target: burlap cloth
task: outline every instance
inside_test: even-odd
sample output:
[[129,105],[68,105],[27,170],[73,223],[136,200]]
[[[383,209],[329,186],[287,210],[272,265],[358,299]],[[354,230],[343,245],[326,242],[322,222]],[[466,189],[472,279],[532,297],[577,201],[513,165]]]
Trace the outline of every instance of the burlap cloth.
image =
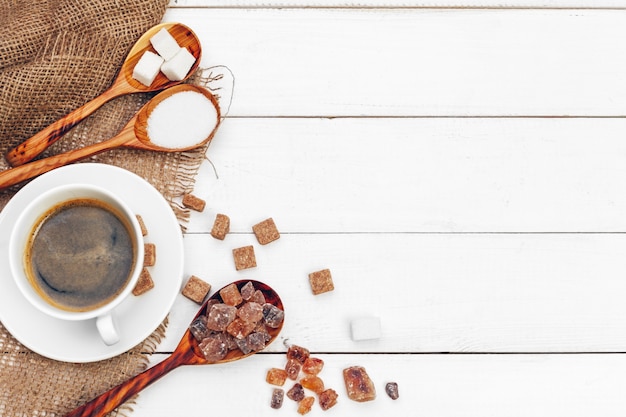
[[[0,154],[106,90],[111,84],[129,50],[142,33],[162,20],[168,1],[164,0],[36,0],[0,0]],[[166,321],[146,340],[128,352],[112,359],[88,364],[65,363],[47,359],[25,348],[0,324],[0,416],[61,416],[147,367],[149,354],[155,351],[167,325]],[[89,162],[100,162],[122,167],[143,177],[158,189],[170,203],[183,227],[187,214],[176,202],[182,194],[193,189],[194,178],[207,150],[206,146],[195,151],[178,154],[125,150],[116,150],[93,157]],[[153,94],[144,93],[124,96],[111,101],[76,127],[46,152],[47,155],[82,146],[114,136]],[[200,69],[191,82],[210,87],[214,72]],[[19,187],[0,193],[0,209],[4,207]],[[111,414],[126,416],[132,411],[132,401]],[[4,158],[0,156],[0,171],[9,168]]]

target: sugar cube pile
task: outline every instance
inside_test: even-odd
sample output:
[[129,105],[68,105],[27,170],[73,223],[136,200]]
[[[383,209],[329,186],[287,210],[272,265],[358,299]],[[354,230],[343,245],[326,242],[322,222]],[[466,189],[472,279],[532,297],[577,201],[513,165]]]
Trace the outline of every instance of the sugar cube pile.
[[169,32],[166,28],[163,28],[150,38],[150,42],[156,53],[149,51],[145,51],[134,68],[132,77],[144,85],[149,86],[153,83],[160,71],[171,81],[182,81],[195,63],[196,59],[188,49],[180,46],[176,40]]

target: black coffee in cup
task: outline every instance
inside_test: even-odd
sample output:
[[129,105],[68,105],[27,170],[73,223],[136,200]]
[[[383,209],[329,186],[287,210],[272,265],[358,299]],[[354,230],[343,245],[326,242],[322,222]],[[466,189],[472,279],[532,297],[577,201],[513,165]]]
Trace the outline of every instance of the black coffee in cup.
[[130,226],[114,208],[97,199],[86,198],[67,201],[53,207],[38,220],[31,233],[25,251],[25,270],[29,281],[42,298],[55,307],[69,311],[89,311],[106,304],[123,291],[131,277],[135,256],[135,249]]

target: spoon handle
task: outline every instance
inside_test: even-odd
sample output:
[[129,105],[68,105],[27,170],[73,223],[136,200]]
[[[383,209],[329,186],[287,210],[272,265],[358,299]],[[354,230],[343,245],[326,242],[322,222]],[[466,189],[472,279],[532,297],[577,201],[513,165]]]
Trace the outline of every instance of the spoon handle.
[[190,363],[190,357],[194,354],[190,351],[184,352],[179,352],[175,351],[171,356],[161,362],[111,389],[95,398],[89,402],[67,414],[65,417],[102,417],[106,415],[148,386],[177,367]]
[[61,154],[42,159],[23,165],[8,169],[0,173],[0,190],[4,189],[47,172],[51,170],[105,151],[114,148],[123,146],[135,139],[133,121],[126,125],[118,135],[111,139],[78,149]]
[[33,159],[58,140],[73,127],[90,115],[108,101],[116,97],[127,93],[124,88],[120,88],[120,86],[114,85],[97,97],[58,120],[7,152],[5,156],[8,163],[13,167],[25,164]]

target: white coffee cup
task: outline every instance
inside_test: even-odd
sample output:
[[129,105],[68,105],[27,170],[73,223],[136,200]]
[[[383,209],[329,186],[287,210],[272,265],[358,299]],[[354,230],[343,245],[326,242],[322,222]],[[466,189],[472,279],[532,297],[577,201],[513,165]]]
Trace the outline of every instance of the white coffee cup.
[[[11,272],[15,283],[23,295],[35,308],[48,315],[57,319],[70,321],[95,319],[97,329],[104,343],[112,346],[121,339],[115,326],[114,309],[130,295],[138,280],[143,267],[144,247],[141,229],[136,216],[126,204],[115,194],[103,188],[87,184],[67,184],[50,189],[31,201],[22,211],[13,227],[9,240],[9,260]],[[126,260],[124,265],[129,269],[128,274],[120,279],[124,282],[107,297],[94,305],[79,309],[65,306],[46,293],[41,287],[46,285],[36,283],[35,275],[43,277],[41,282],[48,283],[41,273],[32,273],[31,263],[26,254],[31,252],[32,238],[44,221],[42,220],[57,208],[65,205],[70,201],[83,201],[99,202],[108,212],[113,213],[125,226],[132,250],[132,261]],[[57,262],[70,265],[77,262],[82,266],[91,270],[79,255],[66,255],[64,251],[62,256],[56,256]],[[70,294],[75,290],[59,291],[51,284],[48,291]],[[71,273],[63,274],[57,273],[64,268],[56,268],[53,275],[61,277],[71,276]],[[117,241],[117,233],[115,237],[100,246],[108,247]],[[90,284],[92,292],[106,285]],[[93,240],[98,241],[100,233],[92,233]],[[127,241],[126,234],[120,240]],[[108,260],[108,266],[116,262]],[[100,259],[98,254],[91,257]],[[99,271],[103,268],[93,267]],[[80,274],[84,276],[93,274]],[[84,224],[92,223],[85,221]]]

